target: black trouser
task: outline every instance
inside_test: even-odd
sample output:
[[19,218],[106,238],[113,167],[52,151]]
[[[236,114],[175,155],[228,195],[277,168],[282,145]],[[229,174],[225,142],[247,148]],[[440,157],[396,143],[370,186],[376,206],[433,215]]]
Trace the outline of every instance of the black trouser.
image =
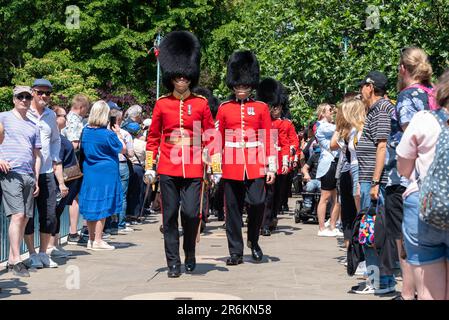
[[[57,189],[55,179],[53,173],[49,173],[45,174],[40,174],[38,179],[39,193],[38,197],[36,199],[37,210],[39,217],[39,228],[41,233],[52,234],[56,232],[57,225],[56,206],[56,197]],[[26,226],[25,231],[25,235],[30,235],[34,233],[34,218],[30,218]]]
[[265,203],[265,208],[263,224],[263,228],[269,228],[273,220],[273,219],[277,218],[282,206],[282,203],[286,189],[287,184],[286,183],[288,179],[287,175],[280,175],[282,174],[276,176],[275,184],[265,186],[267,190],[267,195]]
[[78,178],[80,179],[73,180],[65,183],[67,188],[69,189],[69,191],[68,195],[60,200],[56,207],[56,212],[57,222],[56,227],[53,233],[52,232],[52,236],[54,236],[60,232],[60,224],[61,216],[64,211],[66,206],[68,205],[72,205],[73,201],[77,196],[79,193],[81,186],[82,182],[82,178]]
[[380,253],[381,269],[381,274],[393,274],[396,267],[396,264],[399,260],[396,240],[400,238],[397,233],[401,231],[400,227],[402,223],[403,211],[403,198],[402,196],[406,189],[406,188],[400,185],[395,185],[386,187],[384,228],[385,226],[385,243]]
[[201,182],[201,178],[187,179],[180,177],[175,177],[164,175],[160,175],[160,186],[162,202],[162,208],[164,235],[164,244],[167,263],[167,266],[180,265],[181,261],[179,255],[179,244],[178,215],[180,205],[181,207],[181,220],[184,236],[183,248],[186,256],[195,256],[195,250],[196,238],[199,225],[200,202]]
[[211,208],[217,211],[218,213],[218,218],[224,218],[224,180],[220,180],[220,182],[213,188],[215,189],[213,195],[211,199]]
[[130,174],[127,197],[127,210],[126,215],[133,217],[138,217],[141,211],[145,195],[146,185],[143,180],[144,170],[142,166],[137,164],[133,164],[133,169]]
[[341,213],[341,217],[344,236],[344,240],[351,240],[353,232],[352,227],[357,214],[357,210],[353,194],[353,182],[352,177],[349,171],[341,173],[340,181],[340,188]]
[[248,213],[248,247],[258,243],[260,229],[262,222],[265,203],[265,178],[260,178],[251,180],[246,179],[245,181],[230,180],[226,179],[224,182],[224,191],[226,202],[227,213],[226,218],[226,230],[229,250],[230,254],[243,255],[243,248],[242,225],[243,225],[242,216],[243,207],[245,202],[249,204]]
[[281,206],[286,207],[288,207],[288,201],[289,197],[292,197],[292,192],[291,188],[293,179],[293,172],[291,171],[290,170],[288,174],[284,176],[283,180],[284,185],[283,185],[285,192],[284,191],[281,195]]

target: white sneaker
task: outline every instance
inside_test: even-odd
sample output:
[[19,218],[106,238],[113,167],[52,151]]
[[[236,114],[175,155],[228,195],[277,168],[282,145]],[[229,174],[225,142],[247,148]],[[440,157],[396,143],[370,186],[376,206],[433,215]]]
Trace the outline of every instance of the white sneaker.
[[337,228],[332,229],[334,230],[329,230],[334,233],[336,237],[342,237],[345,235]]
[[135,231],[134,230],[134,229],[127,227],[123,229],[118,229],[118,234],[120,235],[127,234]]
[[93,241],[91,250],[96,251],[114,250],[115,248],[115,247],[110,245],[104,241],[102,241],[99,243],[95,241]]
[[43,268],[43,264],[40,259],[37,253],[32,253],[34,254],[31,254],[28,261],[29,261],[29,267],[32,268],[40,269]]
[[362,276],[367,274],[366,263],[366,261],[361,261],[363,262],[360,262],[355,272],[355,275],[358,275]]
[[319,230],[317,234],[320,237],[334,237],[337,235],[334,232],[326,228],[327,229],[321,230]]
[[357,289],[352,291],[353,293],[358,294],[366,295],[368,294],[372,294],[376,293],[376,289],[372,286],[366,283],[364,283]]
[[329,228],[330,226],[330,219],[328,219],[325,223],[325,228]]
[[88,240],[87,245],[86,246],[87,250],[92,250],[92,246],[93,242],[92,240]]
[[48,249],[47,250],[46,254],[52,256],[50,257],[59,258],[66,258],[71,255],[71,253],[61,248],[55,247],[53,247]]
[[38,255],[44,267],[49,268],[57,268],[58,266],[58,264],[51,259],[46,253],[42,252],[41,251]]

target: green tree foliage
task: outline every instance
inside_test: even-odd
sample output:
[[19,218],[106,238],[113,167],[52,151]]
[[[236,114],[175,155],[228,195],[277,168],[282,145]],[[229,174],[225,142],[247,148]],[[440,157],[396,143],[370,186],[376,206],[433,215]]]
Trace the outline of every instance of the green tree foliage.
[[[435,74],[439,75],[448,66],[449,20],[448,0],[403,1],[399,0],[291,0],[161,0],[155,1],[133,0],[35,0],[0,0],[0,106],[11,104],[10,88],[13,84],[30,83],[34,77],[46,76],[54,83],[57,95],[70,99],[75,93],[84,92],[94,99],[107,95],[126,104],[134,101],[149,106],[153,106],[155,98],[156,60],[150,49],[158,32],[165,34],[173,30],[190,30],[199,37],[203,49],[201,84],[214,90],[215,94],[224,99],[230,93],[224,82],[227,58],[236,49],[252,49],[259,59],[263,76],[275,77],[289,87],[291,108],[295,123],[299,127],[311,120],[316,105],[325,101],[333,103],[340,101],[346,91],[358,90],[357,83],[370,70],[384,71],[390,79],[389,95],[394,98],[396,94],[395,86],[400,48],[414,44],[425,49],[430,55]],[[80,10],[80,29],[66,28],[68,5],[77,5]]]
[[[438,76],[448,65],[447,59],[449,39],[448,28],[449,8],[447,0],[427,1],[404,1],[312,0],[281,1],[277,0],[241,1],[235,19],[213,31],[211,44],[207,47],[206,63],[218,80],[224,79],[226,59],[235,49],[251,49],[258,55],[263,75],[275,77],[289,87],[291,95],[291,107],[295,122],[299,126],[309,121],[316,106],[323,101],[335,103],[341,99],[345,91],[358,90],[357,82],[371,70],[379,70],[385,72],[390,80],[390,94],[393,98],[396,94],[395,86],[400,48],[411,45],[423,47],[430,55],[435,72]],[[216,92],[225,97],[227,90],[220,80]],[[376,10],[380,15],[376,18]]]

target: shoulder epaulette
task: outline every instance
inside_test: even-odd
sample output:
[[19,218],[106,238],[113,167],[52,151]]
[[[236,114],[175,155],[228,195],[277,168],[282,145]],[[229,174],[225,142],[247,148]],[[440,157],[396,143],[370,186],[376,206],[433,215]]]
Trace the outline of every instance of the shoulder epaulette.
[[219,108],[223,105],[234,101],[232,100],[228,100],[223,102],[219,105]]
[[169,97],[173,94],[172,93],[168,93],[168,94],[163,95],[158,98],[157,100],[158,100]]
[[202,95],[195,93],[192,92],[192,94],[193,96],[201,98],[207,100],[207,98]]

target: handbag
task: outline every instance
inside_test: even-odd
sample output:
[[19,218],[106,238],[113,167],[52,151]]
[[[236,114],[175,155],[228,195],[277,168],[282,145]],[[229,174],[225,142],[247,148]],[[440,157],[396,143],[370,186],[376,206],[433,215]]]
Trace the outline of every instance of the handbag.
[[77,161],[75,165],[69,167],[63,168],[63,174],[64,182],[67,182],[81,178],[83,175],[83,174]]
[[362,216],[360,223],[359,233],[358,240],[360,244],[368,247],[373,248],[381,249],[384,245],[386,236],[385,235],[384,206],[379,205],[379,201],[372,201],[370,207],[369,207],[361,212]]

